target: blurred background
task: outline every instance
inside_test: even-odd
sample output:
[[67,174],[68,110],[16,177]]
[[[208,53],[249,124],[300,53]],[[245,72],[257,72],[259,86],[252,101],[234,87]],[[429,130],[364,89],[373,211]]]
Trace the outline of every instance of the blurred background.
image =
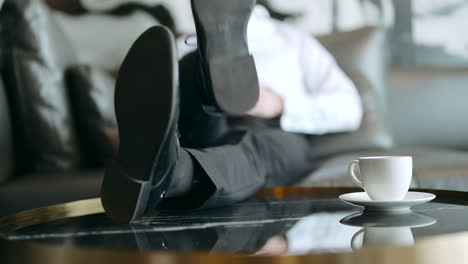
[[462,25],[468,24],[468,1],[464,0],[319,0],[315,1],[299,0],[271,0],[272,5],[280,9],[304,14],[291,22],[315,34],[325,34],[337,31],[345,31],[358,28],[367,25],[383,25],[390,29],[390,38],[392,50],[392,63],[396,65],[425,65],[442,66],[467,65],[468,59],[468,35]]
[[[263,0],[259,2],[270,4],[275,11],[291,16],[286,16],[286,21],[299,27],[315,35],[323,35],[339,31],[348,31],[368,25],[382,25],[389,29],[392,54],[392,65],[457,66],[468,65],[468,35],[463,27],[468,21],[468,0],[316,0],[312,1],[306,0]],[[130,16],[136,12],[150,14],[153,10],[147,7],[161,6],[165,7],[173,18],[175,29],[178,33],[194,33],[194,28],[190,8],[190,0],[138,0],[133,2],[133,11],[125,13]],[[121,10],[126,1],[122,0],[104,0],[98,1],[82,0],[82,6],[95,5],[98,11],[112,11],[111,6]],[[79,9],[77,4],[78,0],[47,0],[51,6],[76,13]],[[133,35],[140,33],[134,31]],[[93,27],[86,30],[92,31]]]
[[[118,148],[119,140],[113,100],[115,78],[121,63],[132,44],[144,30],[157,24],[163,24],[171,29],[177,37],[180,57],[187,50],[194,48],[194,43],[186,43],[186,37],[195,32],[189,0],[5,0],[0,15],[0,216],[37,207],[99,196],[103,168]],[[468,130],[466,97],[468,99],[468,0],[258,0],[276,19],[283,20],[315,36],[330,51],[340,66],[356,85],[363,100],[364,114],[362,125],[357,132],[311,137],[314,159],[312,172],[299,184],[303,186],[354,186],[347,175],[347,163],[359,156],[368,156],[378,151],[382,154],[411,155],[415,157],[415,187],[468,191]]]

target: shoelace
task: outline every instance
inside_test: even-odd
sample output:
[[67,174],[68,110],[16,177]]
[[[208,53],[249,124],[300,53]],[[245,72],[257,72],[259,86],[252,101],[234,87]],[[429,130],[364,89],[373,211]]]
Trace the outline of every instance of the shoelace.
[[185,39],[185,44],[192,47],[197,47],[198,45],[197,41],[196,36],[195,34],[192,34],[188,35]]

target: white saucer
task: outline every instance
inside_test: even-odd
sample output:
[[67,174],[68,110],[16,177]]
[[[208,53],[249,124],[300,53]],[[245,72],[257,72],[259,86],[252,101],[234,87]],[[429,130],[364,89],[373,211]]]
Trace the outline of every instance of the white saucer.
[[367,211],[380,211],[389,212],[410,210],[411,207],[417,205],[429,202],[436,198],[434,194],[418,192],[408,192],[403,200],[393,201],[379,201],[371,200],[367,193],[363,192],[359,192],[357,193],[350,193],[339,196],[339,200],[340,199],[352,205],[364,207]]

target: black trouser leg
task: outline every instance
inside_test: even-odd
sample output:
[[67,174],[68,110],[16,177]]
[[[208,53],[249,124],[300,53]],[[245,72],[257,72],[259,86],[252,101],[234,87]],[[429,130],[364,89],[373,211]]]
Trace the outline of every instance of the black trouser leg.
[[197,77],[199,73],[196,53],[191,53],[181,60],[180,65],[181,74],[180,76],[181,110],[179,122],[179,129],[181,136],[181,146],[192,156],[193,173],[180,169],[186,174],[190,174],[189,178],[198,179],[202,184],[192,186],[191,194],[197,195],[197,192],[203,192],[197,197],[204,197],[201,207],[215,207],[231,204],[248,198],[260,188],[267,186],[283,186],[294,182],[306,174],[310,167],[310,150],[307,138],[303,135],[285,132],[278,128],[271,128],[271,125],[262,125],[271,122],[253,118],[229,118],[222,116],[214,116],[206,114],[203,110],[199,84]]
[[238,144],[221,146],[202,149],[186,149],[194,157],[214,186],[212,193],[202,206],[203,208],[222,206],[241,201],[249,197],[259,189],[266,186],[284,186],[293,183],[305,175],[311,167],[310,158],[310,149],[306,136],[284,132],[278,129],[268,129],[263,131],[247,132]]

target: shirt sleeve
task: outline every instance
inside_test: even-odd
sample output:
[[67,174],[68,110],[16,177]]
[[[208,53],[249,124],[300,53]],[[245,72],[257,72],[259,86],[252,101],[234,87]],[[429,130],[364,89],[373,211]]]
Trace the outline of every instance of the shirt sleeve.
[[301,66],[304,85],[304,89],[299,93],[284,94],[284,112],[281,119],[281,126],[285,131],[315,135],[330,133],[345,132],[357,130],[360,126],[363,113],[360,97],[355,86],[339,67],[333,57],[328,52],[318,41],[304,33],[302,37],[298,40],[299,51],[298,55]]

